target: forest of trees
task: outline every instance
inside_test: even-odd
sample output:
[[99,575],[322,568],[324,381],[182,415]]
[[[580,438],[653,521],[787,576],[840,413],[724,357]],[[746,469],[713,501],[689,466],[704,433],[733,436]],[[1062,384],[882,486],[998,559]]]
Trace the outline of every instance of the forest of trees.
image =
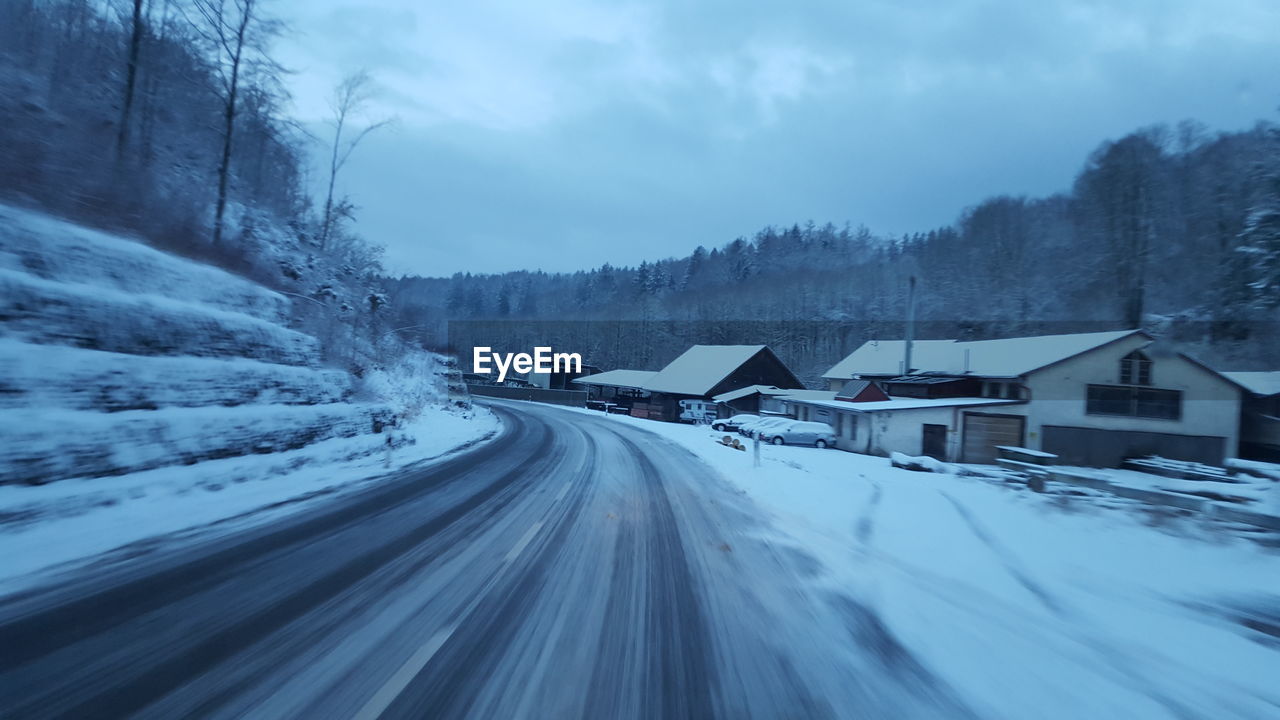
[[[808,380],[866,339],[902,337],[908,276],[918,277],[918,336],[976,339],[1011,335],[1143,327],[1212,363],[1232,369],[1275,369],[1280,351],[1280,127],[1266,121],[1245,132],[1215,133],[1186,121],[1175,128],[1153,127],[1102,144],[1087,160],[1070,191],[1044,198],[996,196],[967,209],[954,224],[902,237],[880,237],[864,227],[807,224],[768,228],[713,248],[698,247],[686,257],[571,273],[518,272],[438,278],[405,277],[390,284],[403,324],[430,324],[425,343],[466,347],[471,340],[518,349],[547,341],[585,353],[600,366],[656,369],[694,342],[768,343]],[[453,320],[451,334],[441,318]]]
[[[109,230],[132,234],[161,249],[215,264],[297,297],[297,326],[322,338],[330,362],[358,369],[394,343],[382,341],[389,330],[379,248],[354,234],[352,201],[333,195],[333,179],[362,136],[384,124],[364,116],[372,86],[368,76],[356,70],[334,90],[329,137],[313,137],[289,116],[283,69],[273,58],[273,41],[289,30],[267,0],[0,0],[0,200],[35,208]],[[307,162],[315,144],[331,149],[334,162],[327,169],[329,194],[320,207],[310,199]]]
[[[367,114],[373,83],[358,69],[335,88],[326,136],[314,137],[288,116],[283,68],[272,58],[273,40],[289,31],[267,0],[0,0],[0,199],[138,236],[157,247],[219,265],[300,298],[298,325],[322,338],[333,362],[359,366],[384,338],[405,337],[433,349],[465,346],[470,336],[514,350],[548,342],[578,351],[604,367],[657,368],[694,342],[768,343],[807,379],[868,338],[902,336],[908,276],[918,278],[919,337],[977,338],[1044,332],[1145,327],[1219,366],[1234,369],[1275,368],[1280,348],[1280,130],[1268,121],[1242,132],[1213,132],[1192,122],[1141,130],[1102,145],[1088,158],[1070,190],[1047,198],[996,196],[965,210],[953,225],[889,238],[860,226],[809,223],[763,229],[750,238],[712,239],[683,257],[571,273],[517,272],[444,278],[384,278],[379,248],[355,234],[353,202],[334,192],[335,179],[360,140],[386,123]],[[310,183],[306,161],[319,147],[327,162],[319,183]],[[328,188],[317,202],[307,190],[314,185]]]

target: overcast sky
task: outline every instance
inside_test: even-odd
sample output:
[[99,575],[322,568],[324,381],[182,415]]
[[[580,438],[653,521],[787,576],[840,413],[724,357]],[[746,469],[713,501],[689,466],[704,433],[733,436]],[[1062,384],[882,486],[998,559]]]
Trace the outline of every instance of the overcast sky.
[[602,4],[575,0],[440,2],[412,0],[280,0],[275,7],[295,31],[279,48],[290,68],[297,112],[309,124],[321,120],[332,85],[353,69],[368,68],[383,88],[375,115],[396,115],[397,127],[370,137],[353,158],[339,184],[360,207],[359,232],[386,246],[389,271],[425,275],[529,269],[570,270],[685,255],[697,245],[716,246],[764,227],[805,221],[865,224],[877,232],[897,234],[951,223],[965,207],[997,193],[1040,195],[1066,189],[1094,146],[1144,125],[1194,118],[1216,129],[1244,129],[1260,119],[1280,119],[1280,3],[1275,0],[935,0],[825,0],[763,3],[684,0]]

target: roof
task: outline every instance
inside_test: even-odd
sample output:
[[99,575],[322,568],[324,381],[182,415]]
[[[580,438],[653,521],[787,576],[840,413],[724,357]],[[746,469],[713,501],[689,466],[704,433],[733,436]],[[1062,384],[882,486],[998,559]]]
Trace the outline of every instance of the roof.
[[[1081,354],[1142,331],[1135,330],[1037,336],[977,341],[931,340],[913,341],[911,374],[1014,378]],[[827,371],[822,377],[829,379],[847,379],[856,375],[899,376],[903,374],[904,340],[873,340],[867,342]]]
[[851,402],[876,402],[890,399],[889,395],[876,383],[869,380],[854,379],[844,382],[836,395],[836,399]]
[[657,373],[644,387],[651,391],[671,394],[700,396],[708,394],[718,384],[758,353],[767,349],[765,345],[694,345]]
[[851,380],[843,384],[836,397],[840,399],[852,399],[871,386],[871,381],[865,380]]
[[1243,387],[1251,393],[1260,396],[1268,396],[1280,394],[1280,371],[1261,371],[1257,372],[1225,372],[1219,373]]
[[790,390],[779,389],[775,386],[757,385],[751,385],[714,396],[713,400],[718,403],[727,403],[753,394],[772,395],[786,394],[794,391]]
[[644,389],[647,382],[658,374],[653,371],[646,371],[618,369],[573,379],[571,382],[587,385],[609,386]]
[[808,405],[833,408],[853,412],[869,412],[951,407],[1001,405],[1018,404],[1021,400],[985,398],[892,398],[886,401],[854,402],[836,399],[836,392],[810,390],[796,392],[781,396],[782,400],[804,403]]

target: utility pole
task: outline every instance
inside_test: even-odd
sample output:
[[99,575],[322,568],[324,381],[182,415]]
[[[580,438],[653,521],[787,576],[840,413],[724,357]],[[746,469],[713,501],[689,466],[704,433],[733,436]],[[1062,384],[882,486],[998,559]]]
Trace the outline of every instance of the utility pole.
[[915,298],[916,278],[913,274],[909,279],[906,326],[905,331],[903,375],[909,375],[912,371],[912,348],[915,332]]

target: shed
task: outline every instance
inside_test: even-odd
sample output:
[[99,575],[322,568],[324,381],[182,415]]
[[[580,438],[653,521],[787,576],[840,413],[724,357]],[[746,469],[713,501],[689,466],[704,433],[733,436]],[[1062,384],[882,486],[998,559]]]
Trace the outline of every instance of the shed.
[[764,399],[792,392],[792,390],[779,388],[775,386],[753,385],[734,390],[714,396],[713,399],[719,407],[721,417],[742,413],[759,413],[763,408]]
[[644,386],[657,372],[647,371],[619,369],[576,378],[570,383],[588,390],[588,400],[596,400],[615,403],[628,407],[639,401],[645,401],[649,396],[649,392]]

